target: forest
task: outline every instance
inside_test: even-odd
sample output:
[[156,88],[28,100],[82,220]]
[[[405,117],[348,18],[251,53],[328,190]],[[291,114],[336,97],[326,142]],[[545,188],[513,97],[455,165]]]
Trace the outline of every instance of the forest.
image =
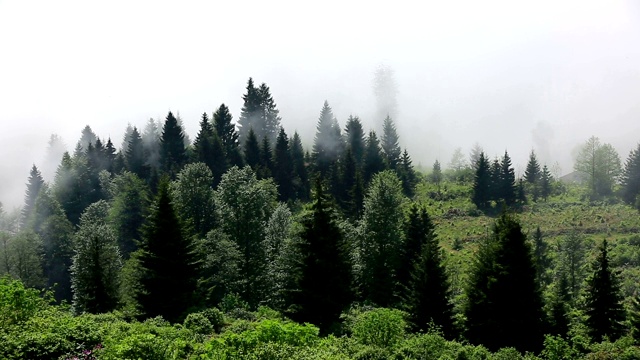
[[35,163],[26,182],[24,205],[16,211],[0,210],[0,359],[640,359],[640,145],[623,161],[614,147],[595,136],[585,140],[576,158],[572,181],[561,178],[532,151],[523,174],[517,175],[508,152],[493,159],[476,143],[467,155],[459,148],[445,165],[437,161],[427,168],[414,166],[409,152],[402,148],[393,117],[386,116],[380,129],[367,129],[356,115],[339,124],[328,101],[321,106],[313,144],[304,144],[298,134],[286,133],[269,86],[248,79],[243,106],[237,122],[223,103],[211,114],[203,113],[193,142],[185,132],[180,117],[169,112],[161,122],[150,118],[143,130],[129,125],[120,148],[85,126],[73,152],[66,152],[59,136],[50,136],[47,160],[58,164],[54,179],[48,183]]

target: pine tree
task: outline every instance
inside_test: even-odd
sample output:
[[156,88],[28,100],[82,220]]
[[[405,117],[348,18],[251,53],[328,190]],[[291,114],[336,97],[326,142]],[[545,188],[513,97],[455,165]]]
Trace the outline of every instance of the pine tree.
[[250,129],[246,138],[246,141],[244,145],[244,162],[249,166],[255,171],[257,172],[259,168],[261,160],[261,156],[260,147],[258,140],[253,129]]
[[583,236],[574,229],[567,235],[558,242],[558,252],[557,256],[560,266],[559,270],[567,275],[569,292],[572,305],[574,305],[580,293],[585,276],[584,272],[584,268],[586,253],[586,248]]
[[383,123],[383,133],[381,139],[381,145],[385,156],[385,160],[387,165],[390,169],[396,170],[398,166],[400,161],[401,151],[399,144],[399,137],[394,123],[390,116],[387,116]]
[[347,244],[342,235],[329,200],[324,193],[319,178],[315,186],[315,198],[310,208],[310,212],[302,220],[303,227],[299,249],[302,258],[299,270],[298,292],[293,297],[294,311],[293,318],[300,322],[308,322],[319,326],[322,333],[327,333],[331,326],[339,320],[340,313],[346,308],[352,299],[351,286],[351,269]]
[[276,142],[275,148],[273,170],[273,175],[275,183],[278,185],[279,196],[279,200],[285,202],[293,198],[294,198],[293,177],[294,173],[293,166],[294,166],[289,149],[289,141],[284,128],[281,128]]
[[484,152],[481,152],[478,160],[474,179],[472,201],[479,209],[485,209],[490,206],[491,196],[491,172],[489,164]]
[[638,196],[640,193],[640,144],[638,144],[637,148],[631,151],[625,163],[624,169],[622,173],[621,180],[622,189],[621,190],[623,200],[627,203],[640,208],[640,202],[638,202]]
[[308,175],[304,151],[300,137],[296,131],[292,138],[289,149],[293,167],[293,186],[296,198],[304,201],[309,198],[310,190],[309,176]]
[[366,146],[363,164],[363,179],[366,186],[374,175],[379,172],[385,170],[385,166],[380,147],[379,141],[375,132],[372,129],[369,133],[366,143]]
[[514,347],[520,351],[538,351],[542,345],[543,319],[541,294],[537,285],[535,267],[528,244],[519,223],[510,215],[503,213],[494,225],[492,235],[481,244],[473,264],[467,289],[467,303],[465,309],[467,321],[467,337],[471,342],[483,345],[494,351],[503,347]]
[[236,166],[240,167],[243,166],[242,158],[239,147],[239,136],[232,121],[233,118],[228,108],[225,104],[221,104],[219,108],[215,112],[213,116],[213,127],[222,143],[227,161],[229,167]]
[[625,319],[624,309],[622,303],[622,298],[620,285],[618,276],[610,266],[608,252],[608,245],[605,238],[599,248],[599,252],[595,261],[592,266],[593,273],[587,280],[587,290],[585,294],[585,301],[587,318],[586,323],[589,329],[590,336],[597,342],[602,341],[605,336],[612,341],[617,340],[622,334],[624,327],[622,323]]
[[135,256],[142,270],[139,286],[142,290],[137,295],[137,301],[140,308],[145,317],[154,317],[159,315],[172,322],[179,321],[193,301],[191,297],[195,288],[195,281],[197,273],[197,268],[193,245],[190,238],[183,236],[181,225],[172,204],[167,178],[160,181],[158,192],[149,216],[146,220],[143,228],[140,249],[136,251]]
[[38,196],[43,185],[44,185],[44,181],[40,172],[34,163],[31,170],[29,178],[28,179],[27,188],[25,196],[25,204],[21,212],[21,228],[25,228],[28,222],[31,217],[35,207],[35,203]]
[[352,154],[356,164],[359,169],[361,169],[364,157],[365,149],[366,147],[365,136],[362,124],[360,120],[356,115],[356,117],[350,116],[345,126],[344,135],[345,133],[346,143],[347,147],[351,149]]
[[421,208],[418,229],[413,229],[413,236],[418,236],[421,243],[415,259],[406,259],[413,267],[409,284],[409,295],[407,301],[408,309],[412,322],[416,329],[427,331],[432,326],[437,326],[448,338],[454,336],[453,315],[453,307],[449,300],[451,293],[448,277],[443,262],[443,255],[434,231],[434,227],[425,209]]
[[341,152],[343,145],[339,126],[327,101],[325,101],[317,124],[312,154],[314,170],[323,176],[327,175],[332,163],[337,161]]
[[183,131],[183,129],[176,118],[170,111],[166,117],[161,136],[161,149],[160,153],[161,157],[161,163],[163,171],[173,179],[187,162],[187,154],[185,146],[185,137]]
[[89,206],[82,215],[79,228],[75,235],[73,261],[70,268],[71,276],[71,285],[73,292],[73,307],[76,313],[104,313],[114,310],[118,304],[119,298],[118,294],[120,274],[122,264],[115,233],[107,223],[108,205],[105,201],[99,201]]

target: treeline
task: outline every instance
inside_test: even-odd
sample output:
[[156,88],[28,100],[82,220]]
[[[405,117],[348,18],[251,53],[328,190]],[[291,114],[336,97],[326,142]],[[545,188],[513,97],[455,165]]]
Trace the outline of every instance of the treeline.
[[[290,138],[280,123],[279,112],[266,84],[256,87],[251,78],[247,85],[242,112],[236,125],[224,103],[211,115],[203,114],[193,145],[189,142],[178,118],[170,112],[161,126],[151,120],[141,133],[135,126],[127,129],[123,146],[117,152],[110,139],[102,140],[87,125],[73,153],[64,153],[52,184],[46,183],[35,165],[30,174],[24,208],[13,224],[3,224],[0,241],[0,271],[36,288],[52,288],[57,302],[68,301],[77,314],[121,311],[129,317],[143,319],[160,316],[171,322],[182,322],[190,313],[215,307],[234,307],[253,310],[265,305],[298,322],[314,323],[322,334],[341,333],[341,316],[353,304],[406,310],[412,332],[439,330],[446,338],[466,339],[494,350],[510,346],[522,351],[541,351],[545,334],[568,337],[570,312],[563,299],[578,295],[568,286],[558,288],[558,295],[545,304],[541,291],[547,284],[543,235],[538,230],[532,246],[512,211],[528,201],[546,200],[551,194],[551,177],[545,165],[541,170],[533,152],[523,179],[517,179],[507,152],[501,160],[489,161],[481,150],[474,153],[471,165],[457,170],[472,174],[472,199],[478,209],[488,211],[504,203],[504,209],[480,243],[469,272],[463,302],[455,307],[444,255],[432,220],[425,207],[413,199],[420,176],[414,171],[409,154],[401,149],[393,120],[387,116],[380,139],[373,129],[366,134],[358,117],[349,117],[343,130],[326,101],[321,110],[311,151],[305,151],[297,132]],[[631,330],[637,335],[638,322],[625,327],[619,283],[609,264],[607,242],[603,242],[592,268],[584,303],[585,325],[594,341],[617,338]],[[640,177],[633,165],[629,165],[627,188]],[[440,183],[440,163],[436,163],[430,180]]]

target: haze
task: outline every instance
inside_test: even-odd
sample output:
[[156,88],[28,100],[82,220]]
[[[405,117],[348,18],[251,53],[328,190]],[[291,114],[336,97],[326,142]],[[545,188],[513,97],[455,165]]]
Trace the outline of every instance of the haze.
[[200,115],[226,103],[237,121],[247,78],[269,85],[289,135],[297,129],[310,149],[321,106],[326,98],[343,127],[349,114],[358,115],[369,128],[381,122],[373,117],[376,107],[372,87],[374,69],[382,63],[394,70],[398,89],[398,114],[395,119],[403,147],[407,147],[415,163],[429,167],[436,158],[446,165],[455,147],[461,147],[466,154],[477,141],[492,158],[508,149],[517,170],[523,170],[529,150],[535,149],[543,163],[558,162],[564,174],[572,170],[574,149],[592,135],[615,146],[623,160],[640,139],[640,6],[634,1],[439,2],[253,1],[200,2],[120,1],[0,1],[0,201],[8,208],[21,205],[31,164],[41,167],[50,134],[60,134],[71,152],[85,124],[102,138],[110,137],[118,147],[128,122],[142,128],[149,118],[163,119],[169,110],[179,113],[192,140],[196,135]]

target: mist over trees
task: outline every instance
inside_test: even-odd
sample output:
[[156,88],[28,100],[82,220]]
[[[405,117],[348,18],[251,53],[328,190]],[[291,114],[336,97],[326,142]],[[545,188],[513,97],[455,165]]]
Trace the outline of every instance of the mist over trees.
[[[265,311],[264,305],[298,322],[310,322],[323,335],[357,335],[343,329],[362,313],[389,317],[404,330],[464,340],[496,352],[504,348],[540,353],[550,347],[549,342],[582,336],[595,343],[623,338],[637,325],[627,322],[626,305],[638,290],[633,273],[619,277],[618,269],[639,264],[633,249],[639,245],[634,218],[619,219],[631,208],[638,209],[640,148],[632,151],[623,167],[615,149],[594,136],[587,140],[577,156],[575,182],[554,176],[532,149],[526,164],[514,164],[507,150],[499,156],[488,156],[477,142],[467,155],[458,147],[449,162],[437,160],[428,168],[417,169],[396,128],[395,86],[384,69],[375,75],[381,109],[385,110],[380,129],[366,129],[358,115],[348,116],[343,127],[327,100],[320,106],[313,143],[304,144],[298,132],[287,133],[269,87],[249,79],[237,124],[226,104],[202,115],[192,144],[178,116],[169,111],[161,123],[149,118],[142,131],[129,124],[120,149],[85,126],[73,152],[61,152],[54,178],[49,181],[33,163],[27,180],[23,207],[15,213],[0,212],[0,273],[37,289],[51,289],[54,302],[71,304],[74,314],[121,312],[125,318],[142,320],[159,316],[172,323],[188,322],[215,307],[235,316],[251,318],[252,311]],[[64,148],[54,135],[49,144],[52,159]],[[595,240],[603,245],[594,246],[594,234],[613,240]],[[587,220],[597,224],[587,229]]]

